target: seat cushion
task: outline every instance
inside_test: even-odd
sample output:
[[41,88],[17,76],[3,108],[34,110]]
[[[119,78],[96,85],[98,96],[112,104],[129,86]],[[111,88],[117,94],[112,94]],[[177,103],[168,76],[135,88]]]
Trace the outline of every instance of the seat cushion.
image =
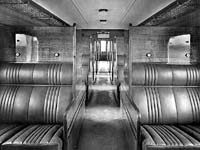
[[142,87],[131,87],[131,91],[132,99],[137,106],[140,111],[141,115],[141,124],[150,124],[154,125],[165,124],[198,124],[200,121],[200,108],[199,110],[200,102],[200,87],[174,87],[166,86],[168,87],[163,86],[157,87],[144,87],[140,86]]
[[2,150],[25,150],[30,149],[55,150],[61,150],[63,145],[62,140],[63,129],[62,126],[58,125],[30,125],[28,126],[17,133],[5,142],[2,145]]
[[143,125],[141,129],[142,137],[142,150],[160,149],[200,149],[200,126],[189,126],[181,125],[183,126],[164,125]]
[[69,105],[72,99],[72,86],[31,86],[27,85],[22,86],[16,85],[18,86],[12,85],[0,85],[0,123],[19,124],[62,124],[63,122],[63,113],[64,115],[66,109]]
[[20,130],[24,128],[26,126],[20,125],[11,124],[13,125],[3,124],[1,124],[0,127],[0,144],[1,144],[7,140],[15,134]]

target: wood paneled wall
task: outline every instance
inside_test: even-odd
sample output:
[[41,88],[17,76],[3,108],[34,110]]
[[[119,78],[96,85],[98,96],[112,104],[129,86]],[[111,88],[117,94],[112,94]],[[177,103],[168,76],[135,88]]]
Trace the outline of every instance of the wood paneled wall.
[[[199,60],[199,45],[198,40],[199,38],[197,34],[197,29],[193,27],[141,27],[132,27],[129,32],[129,40],[130,58],[131,62],[150,62],[167,63],[168,61],[168,44],[169,40],[171,37],[185,34],[191,34],[191,51],[192,57],[187,60],[193,63],[198,62]],[[150,52],[151,56],[152,57],[147,57],[148,52],[149,54]]]
[[119,81],[123,81],[127,79],[128,62],[129,55],[127,54],[129,53],[128,48],[128,31],[124,33],[125,36],[121,37],[117,37],[116,39],[117,49],[117,72]]
[[77,33],[77,51],[76,55],[77,63],[77,75],[80,80],[86,81],[88,72],[89,70],[90,48],[90,37],[88,34],[87,36],[80,30],[78,30]]
[[[44,62],[46,61],[50,62],[54,61],[63,62],[72,62],[73,60],[74,43],[73,40],[74,36],[76,36],[74,32],[75,32],[75,29],[72,27],[34,27],[31,31],[30,29],[31,35],[37,36],[39,43],[38,55],[39,55],[38,59],[40,62]],[[57,58],[55,55],[57,52],[59,55]]]
[[[132,27],[129,32],[129,71],[128,69],[129,75],[129,82],[127,82],[131,87],[131,82],[132,82],[130,78],[132,71],[132,63],[142,62],[147,63],[168,63],[168,42],[171,37],[186,34],[190,34],[191,36],[191,45],[190,50],[191,56],[192,57],[188,58],[189,63],[199,63],[200,61],[200,32],[199,27],[152,27],[148,26],[144,27]],[[152,55],[151,57],[147,57],[148,52]]]
[[[76,38],[75,29],[72,27],[7,27],[3,26],[1,27],[0,28],[0,49],[1,53],[0,55],[1,61],[18,62],[37,62],[35,61],[42,62],[73,62],[73,57],[74,59],[73,53],[76,43],[74,42],[74,38]],[[16,57],[15,36],[16,33],[20,34],[24,34],[37,37],[39,42],[38,51],[37,53],[33,51],[32,54],[33,54],[31,60],[28,61],[23,58],[27,58],[22,54],[18,57]],[[59,55],[57,58],[55,55],[57,52]],[[34,56],[37,54],[39,56]]]

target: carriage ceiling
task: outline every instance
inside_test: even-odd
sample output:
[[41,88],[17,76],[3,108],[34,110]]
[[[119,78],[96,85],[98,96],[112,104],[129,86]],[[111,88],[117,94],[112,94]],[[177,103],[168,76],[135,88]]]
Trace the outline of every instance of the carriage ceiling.
[[[77,28],[82,29],[127,29],[130,23],[135,26],[142,22],[171,3],[176,0],[32,0],[63,20],[67,23],[71,25],[76,22]],[[101,9],[107,9],[107,12],[101,13],[98,10]],[[101,23],[100,20],[107,20],[107,23]]]

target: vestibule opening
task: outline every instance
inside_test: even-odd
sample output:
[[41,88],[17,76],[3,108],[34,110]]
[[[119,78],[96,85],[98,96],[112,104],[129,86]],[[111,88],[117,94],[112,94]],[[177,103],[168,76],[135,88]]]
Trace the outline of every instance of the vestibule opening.
[[96,69],[98,69],[97,72],[100,73],[110,73],[112,71],[111,67],[112,61],[111,63],[112,59],[109,57],[113,57],[110,55],[111,49],[110,45],[111,41],[109,41],[101,40],[100,43],[100,56],[98,62],[98,66],[100,66]]
[[91,45],[91,52],[90,54],[92,59],[90,61],[90,72],[92,73],[93,79],[94,81],[99,76],[109,76],[112,82],[113,81],[116,68],[116,48],[115,44],[116,44],[113,39],[93,39]]

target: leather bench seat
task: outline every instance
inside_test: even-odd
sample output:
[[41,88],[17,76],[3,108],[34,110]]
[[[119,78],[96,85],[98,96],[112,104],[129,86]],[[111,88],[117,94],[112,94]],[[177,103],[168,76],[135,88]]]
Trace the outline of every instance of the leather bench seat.
[[[140,140],[140,145],[142,150],[159,149],[193,149],[195,148],[200,149],[200,126],[198,123],[200,120],[200,87],[170,87],[166,86],[162,87],[151,87],[145,87],[132,87],[132,97],[135,103],[140,111],[141,116],[140,121],[141,127],[141,133],[137,133],[142,137]],[[196,136],[193,136],[195,132]]]
[[180,65],[158,64],[132,63],[132,78],[131,85],[129,93],[132,98],[132,101],[139,111],[140,113],[139,121],[134,123],[137,134],[138,146],[143,150],[167,149],[171,150],[178,149],[184,150],[189,149],[200,149],[200,85],[200,65]]
[[2,63],[0,66],[0,150],[25,150],[29,149],[52,150],[60,150],[64,149],[64,144],[65,140],[63,135],[64,131],[63,118],[66,110],[70,104],[73,98],[72,87],[72,73],[73,63],[59,64],[38,64],[40,63],[33,64],[11,63]]
[[200,149],[200,126],[188,125],[182,125],[178,126],[174,125],[144,125],[141,127],[142,139],[142,148],[143,150],[158,149],[196,149]]
[[45,150],[54,149],[62,149],[63,145],[63,129],[62,125],[42,125],[36,124],[38,125],[29,125],[25,127],[19,131],[15,133],[12,137],[5,141],[2,146],[2,150],[7,150],[7,149],[11,150],[15,150],[19,149],[19,150],[35,149],[47,149]]

